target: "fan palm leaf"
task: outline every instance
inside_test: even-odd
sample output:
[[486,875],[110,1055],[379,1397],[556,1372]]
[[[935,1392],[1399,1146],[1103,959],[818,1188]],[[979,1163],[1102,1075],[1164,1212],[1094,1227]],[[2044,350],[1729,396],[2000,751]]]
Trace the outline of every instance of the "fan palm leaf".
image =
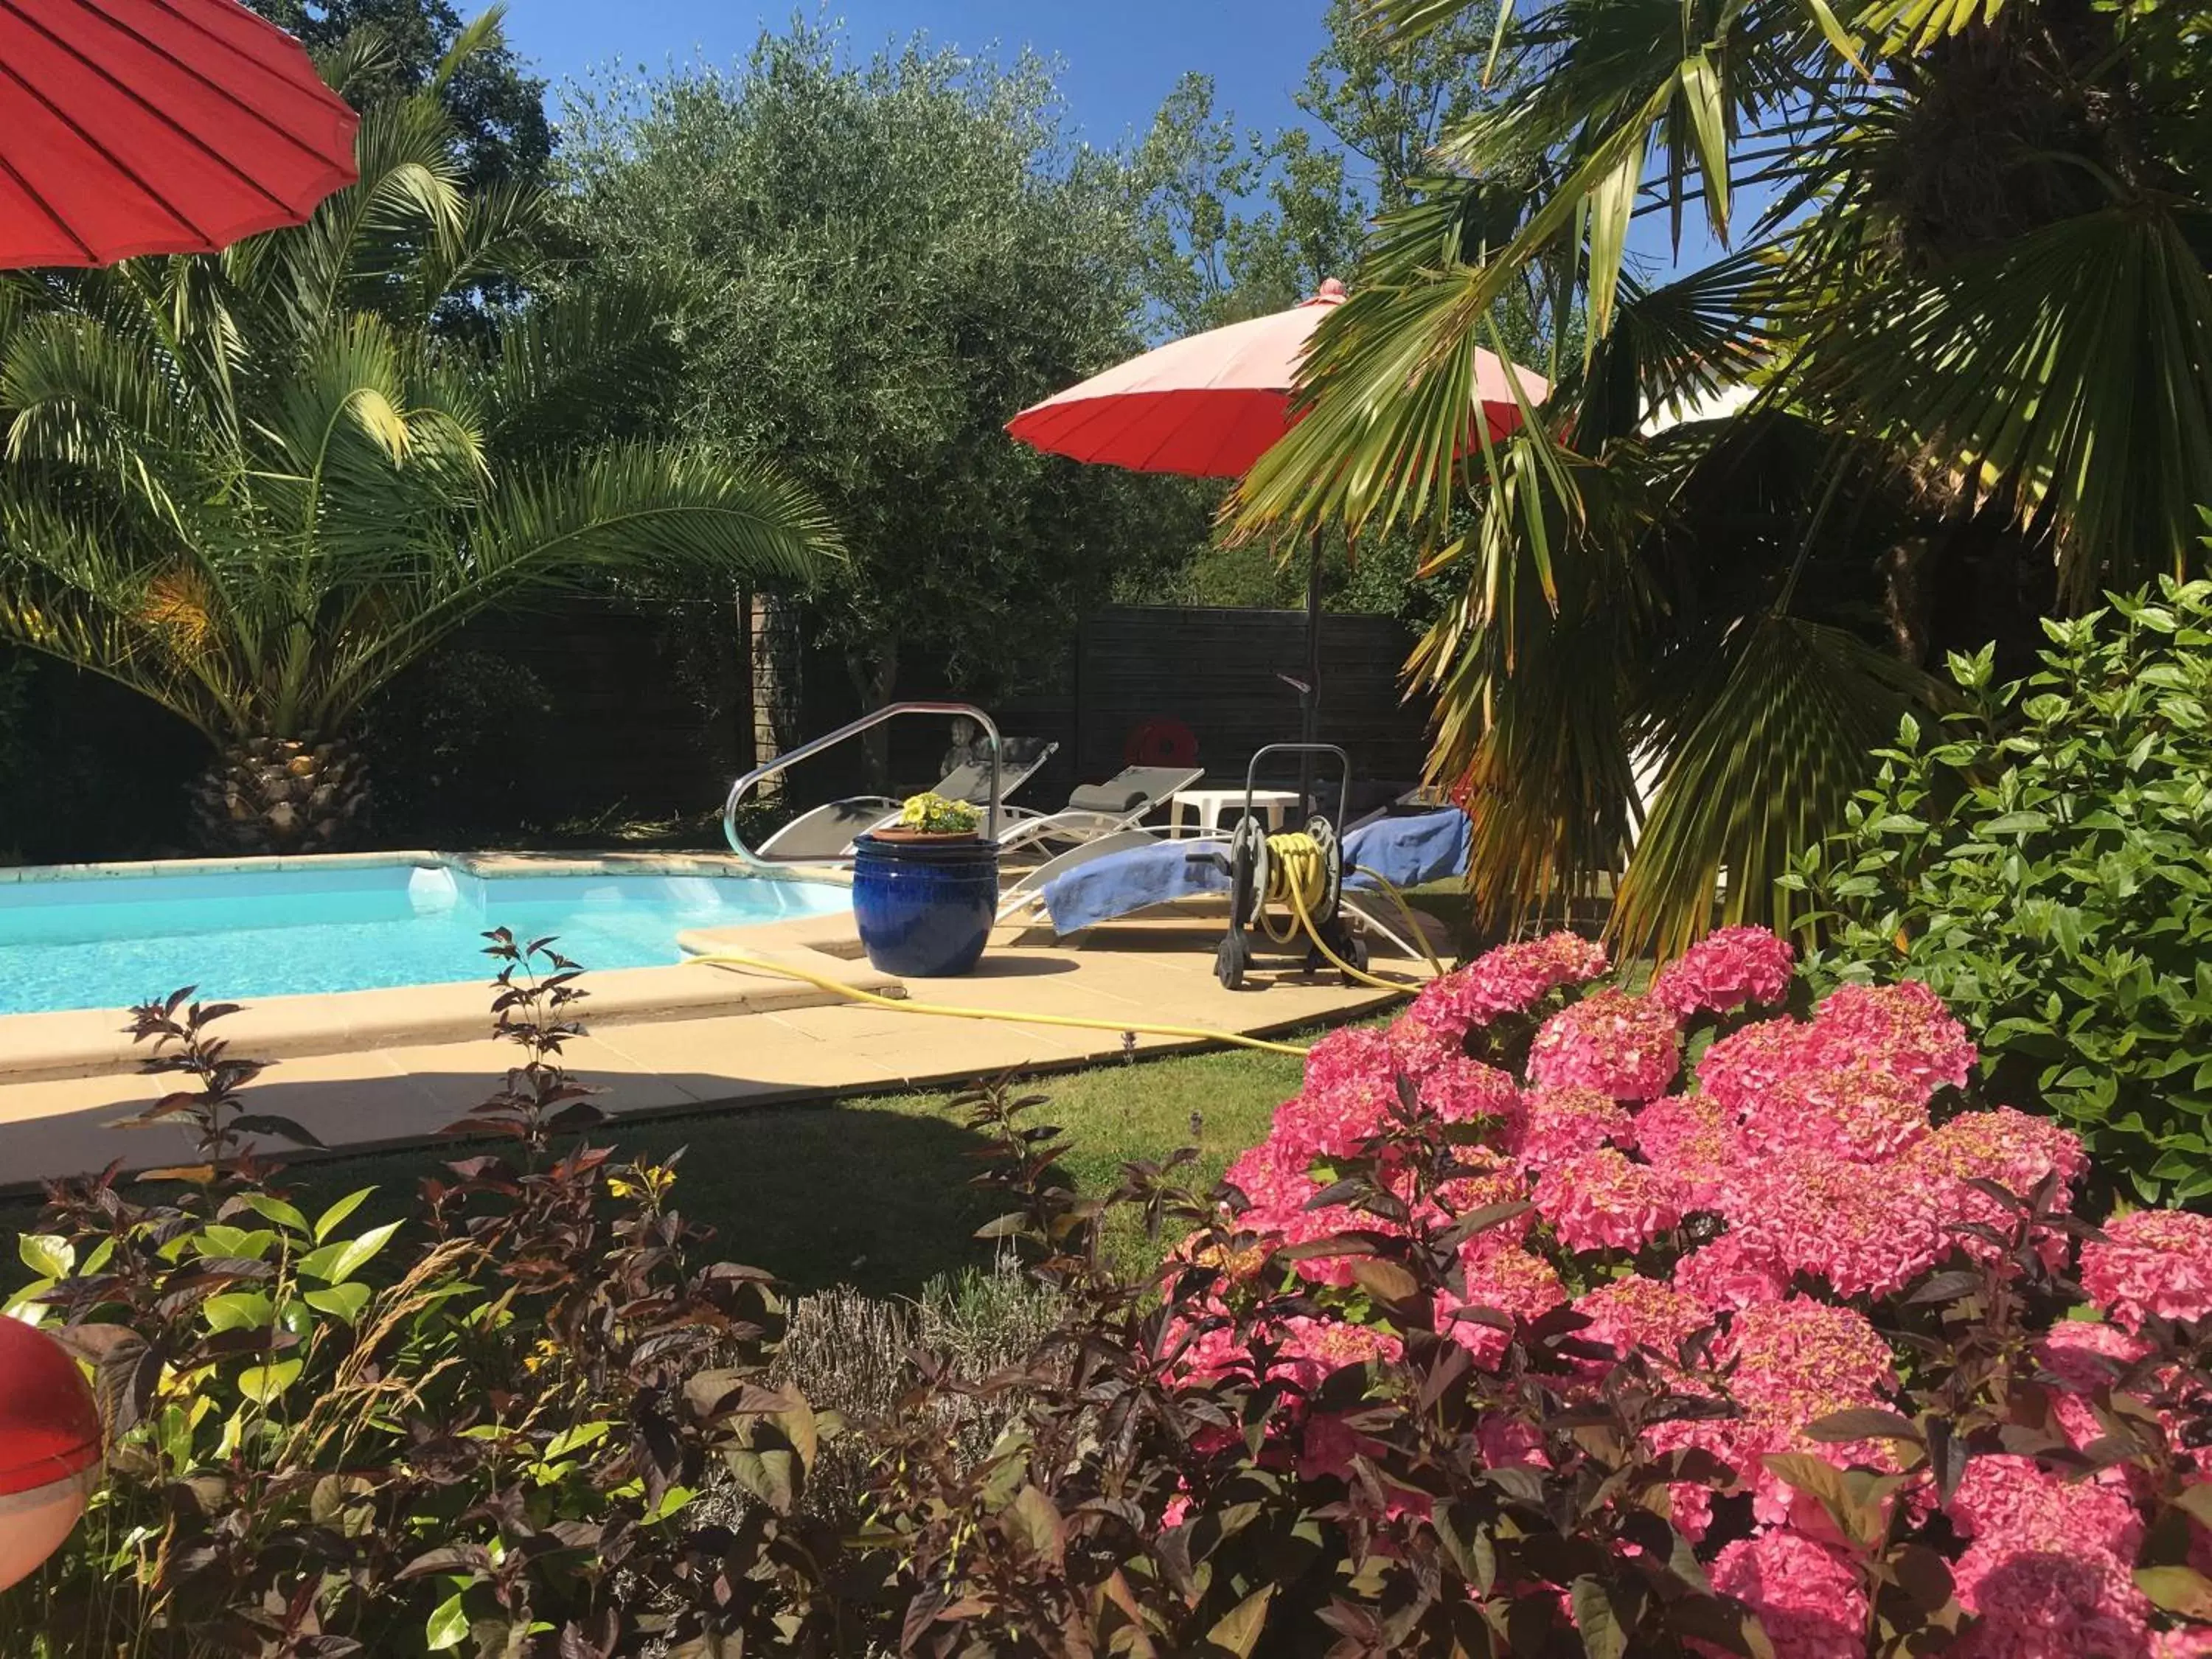
[[[1501,921],[1618,875],[1614,928],[1633,943],[1675,949],[1717,917],[1779,918],[1771,878],[1793,846],[1828,829],[1895,712],[1929,699],[1929,568],[2010,557],[2019,579],[1972,583],[2033,593],[2052,568],[2061,606],[2196,558],[2196,504],[2212,496],[2212,161],[2194,26],[2160,7],[2079,12],[2045,0],[1558,0],[1500,14],[1490,67],[1504,94],[1446,132],[1422,198],[1376,228],[1347,301],[1322,326],[1300,376],[1301,421],[1246,479],[1232,507],[1237,533],[1279,542],[1331,526],[1414,533],[1455,594],[1409,667],[1438,701],[1431,775],[1468,790],[1476,814],[1475,890]],[[1494,340],[1496,306],[1522,289],[1540,293],[1556,332],[1579,325],[1582,362],[1553,368],[1550,397],[1503,443],[1473,442],[1473,349]],[[1677,250],[1692,215],[1721,242],[1751,217],[1750,246],[1662,284],[1643,282],[1626,252],[1631,224],[1663,214]],[[1368,0],[1366,15],[1400,41],[1465,22],[1474,0]],[[1656,760],[1657,784],[1634,848],[1636,755]],[[1954,594],[1944,627],[1980,627]]]

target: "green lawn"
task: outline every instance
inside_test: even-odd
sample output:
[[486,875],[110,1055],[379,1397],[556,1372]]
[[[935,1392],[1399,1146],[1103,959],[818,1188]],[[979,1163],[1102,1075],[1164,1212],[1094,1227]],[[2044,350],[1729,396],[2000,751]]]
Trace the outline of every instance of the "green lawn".
[[[613,1126],[592,1138],[629,1157],[664,1157],[683,1147],[677,1207],[716,1230],[715,1254],[771,1269],[801,1291],[846,1282],[873,1293],[915,1293],[932,1275],[989,1260],[972,1231],[992,1213],[988,1198],[969,1188],[980,1145],[942,1093],[755,1109]],[[1067,1170],[1089,1191],[1110,1188],[1126,1159],[1160,1157],[1184,1145],[1200,1148],[1208,1180],[1264,1134],[1274,1106],[1296,1090],[1301,1065],[1291,1056],[1243,1050],[1148,1060],[1036,1079],[1021,1091],[1052,1097],[1036,1119],[1066,1126],[1076,1143]],[[365,1216],[407,1214],[420,1177],[478,1149],[452,1146],[297,1164],[283,1182],[323,1201],[364,1185],[379,1188]],[[29,1225],[35,1211],[21,1205],[0,1212],[0,1233]],[[1131,1249],[1136,1236],[1126,1229],[1116,1243]]]

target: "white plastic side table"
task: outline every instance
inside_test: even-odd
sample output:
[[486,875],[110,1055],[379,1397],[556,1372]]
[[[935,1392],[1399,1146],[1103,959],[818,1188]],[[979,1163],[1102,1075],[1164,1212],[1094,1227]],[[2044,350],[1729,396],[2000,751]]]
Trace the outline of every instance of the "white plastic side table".
[[[1241,787],[1221,788],[1194,788],[1177,791],[1171,795],[1169,805],[1169,834],[1171,839],[1183,837],[1186,810],[1192,815],[1197,834],[1218,833],[1224,811],[1240,812],[1247,801],[1247,791]],[[1301,799],[1297,791],[1256,789],[1250,792],[1251,805],[1265,819],[1270,834],[1280,830],[1285,812],[1294,810]]]

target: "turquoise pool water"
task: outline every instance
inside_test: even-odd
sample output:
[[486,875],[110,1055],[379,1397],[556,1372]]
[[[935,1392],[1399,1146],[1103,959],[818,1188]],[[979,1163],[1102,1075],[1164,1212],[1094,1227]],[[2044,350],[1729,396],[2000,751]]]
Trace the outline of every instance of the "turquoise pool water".
[[82,1008],[122,1008],[194,984],[203,997],[224,1000],[489,979],[482,933],[501,925],[525,939],[556,934],[562,951],[590,969],[659,966],[682,960],[676,935],[691,928],[744,925],[848,908],[849,891],[836,885],[720,876],[642,873],[474,876],[451,866],[404,862],[289,870],[253,869],[0,882],[0,1014]]

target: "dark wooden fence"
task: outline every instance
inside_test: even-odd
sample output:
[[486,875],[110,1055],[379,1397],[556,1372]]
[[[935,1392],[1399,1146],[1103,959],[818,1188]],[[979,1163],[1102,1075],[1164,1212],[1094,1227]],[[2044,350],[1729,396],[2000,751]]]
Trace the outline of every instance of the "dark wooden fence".
[[[527,668],[545,688],[550,708],[523,741],[507,745],[500,807],[542,822],[583,818],[618,805],[635,814],[693,814],[718,804],[731,779],[751,764],[752,732],[746,633],[734,606],[642,607],[594,599],[565,600],[528,613],[486,617],[466,630],[466,646]],[[1118,607],[1096,612],[1081,624],[1059,683],[982,700],[1007,733],[1055,740],[1060,750],[1021,798],[1034,806],[1063,799],[1074,783],[1105,777],[1122,767],[1132,734],[1151,720],[1177,720],[1192,731],[1210,781],[1237,782],[1255,748],[1299,735],[1298,694],[1276,677],[1305,672],[1305,617],[1297,611]],[[1361,614],[1324,617],[1320,735],[1350,751],[1363,800],[1419,779],[1425,750],[1426,708],[1401,699],[1398,675],[1413,639],[1395,620]],[[799,725],[809,738],[855,717],[860,702],[842,661],[830,653],[802,648]],[[890,757],[895,789],[920,788],[934,780],[947,743],[943,722],[917,720],[892,726]],[[858,792],[866,783],[860,748],[853,744],[805,764],[792,779],[795,797],[806,802]],[[926,662],[911,662],[897,686],[901,698],[961,698],[968,694]]]
[[[1240,781],[1254,752],[1266,744],[1297,738],[1301,722],[1298,693],[1278,676],[1305,677],[1306,617],[1299,611],[1133,607],[1105,610],[1085,620],[1080,633],[1075,685],[1077,762],[1085,776],[1103,776],[1121,765],[1131,736],[1150,720],[1172,718],[1191,729],[1210,781]],[[1399,677],[1413,639],[1395,619],[1366,615],[1326,615],[1322,619],[1319,737],[1346,748],[1357,778],[1376,784],[1410,784],[1420,776],[1426,750],[1426,706],[1403,700]]]

